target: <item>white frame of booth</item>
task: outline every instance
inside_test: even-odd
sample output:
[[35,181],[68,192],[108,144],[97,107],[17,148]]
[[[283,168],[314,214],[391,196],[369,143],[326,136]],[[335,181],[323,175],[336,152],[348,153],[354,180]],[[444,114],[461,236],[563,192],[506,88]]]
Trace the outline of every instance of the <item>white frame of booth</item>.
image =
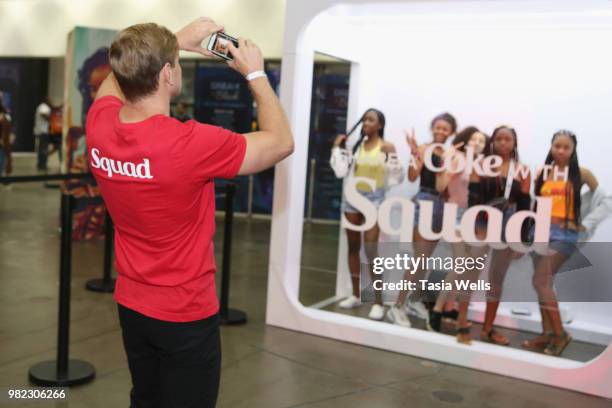
[[[299,291],[307,154],[309,127],[313,67],[315,51],[332,55],[350,61],[358,61],[351,53],[350,48],[335,47],[332,40],[329,45],[313,44],[308,34],[309,30],[315,30],[317,22],[329,17],[321,13],[339,4],[350,6],[372,3],[372,0],[335,1],[331,0],[287,0],[280,92],[282,103],[288,115],[295,136],[296,148],[294,154],[276,167],[271,235],[266,319],[267,324],[367,346],[439,361],[609,398],[612,398],[612,349],[609,345],[598,357],[586,363],[478,342],[468,347],[457,343],[455,337],[416,329],[407,329],[394,325],[303,306],[298,299]],[[352,63],[348,118],[351,123],[357,116],[357,110],[359,71],[359,64]]]

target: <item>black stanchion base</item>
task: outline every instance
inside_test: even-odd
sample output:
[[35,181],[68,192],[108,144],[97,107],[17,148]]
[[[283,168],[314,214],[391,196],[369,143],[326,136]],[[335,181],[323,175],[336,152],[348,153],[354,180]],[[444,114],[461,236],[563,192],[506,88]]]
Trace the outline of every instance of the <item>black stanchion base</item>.
[[93,380],[95,376],[95,368],[89,363],[79,360],[74,360],[70,359],[68,363],[68,369],[66,374],[58,375],[57,368],[57,360],[41,362],[31,367],[29,371],[29,379],[31,383],[41,386],[73,386],[87,383]]
[[110,293],[114,292],[115,284],[115,279],[111,279],[110,281],[106,281],[102,279],[93,279],[86,282],[86,289],[90,290],[90,291]]
[[239,310],[229,308],[226,316],[222,315],[220,316],[222,325],[237,325],[246,324],[247,320],[247,316],[246,313]]

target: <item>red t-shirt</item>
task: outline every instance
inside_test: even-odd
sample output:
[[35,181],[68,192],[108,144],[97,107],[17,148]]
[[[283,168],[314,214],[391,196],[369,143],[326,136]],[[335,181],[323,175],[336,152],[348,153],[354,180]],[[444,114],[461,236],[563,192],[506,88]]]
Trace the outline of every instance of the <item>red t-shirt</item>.
[[246,141],[243,136],[218,127],[202,124],[192,120],[184,123],[164,115],[155,115],[138,123],[120,123],[119,114],[122,103],[118,98],[108,96],[96,100],[89,111],[86,125],[88,162],[115,225],[115,263],[118,274],[114,296],[117,302],[144,315],[161,320],[179,322],[200,320],[218,312],[214,275],[216,269],[213,244],[215,203],[214,178],[231,178],[237,175],[245,155]]

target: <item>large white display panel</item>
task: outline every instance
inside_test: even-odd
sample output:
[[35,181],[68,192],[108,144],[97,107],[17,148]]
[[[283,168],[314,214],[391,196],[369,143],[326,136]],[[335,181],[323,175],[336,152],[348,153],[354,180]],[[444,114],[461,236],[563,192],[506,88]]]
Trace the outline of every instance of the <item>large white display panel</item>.
[[[607,179],[606,152],[612,151],[612,136],[606,121],[612,90],[612,81],[607,77],[612,70],[612,57],[603,51],[612,40],[612,3],[605,1],[566,2],[560,1],[501,2],[489,1],[465,2],[429,2],[409,1],[388,3],[357,1],[335,5],[332,0],[310,2],[288,1],[281,87],[281,99],[289,115],[296,139],[296,153],[277,167],[271,244],[267,318],[269,324],[451,363],[604,396],[612,397],[612,391],[606,386],[612,379],[612,351],[610,347],[593,361],[583,363],[475,342],[471,347],[460,346],[452,337],[309,308],[299,303],[298,298],[313,55],[317,51],[352,61],[349,113],[349,122],[354,122],[366,108],[373,106],[383,111],[387,118],[386,138],[395,143],[405,164],[409,156],[402,130],[414,126],[420,143],[429,140],[429,120],[441,111],[450,111],[459,118],[461,126],[474,124],[489,132],[499,123],[510,123],[518,130],[521,159],[533,167],[543,162],[553,132],[561,128],[570,128],[578,134],[580,160],[597,175],[604,189],[612,190],[612,180]],[[571,305],[578,326],[569,328],[583,338],[609,345],[611,309],[608,304],[575,304]],[[338,294],[343,294],[348,280],[343,244],[341,239]],[[506,311],[501,310],[501,323],[534,330],[538,324],[533,319],[517,323]],[[609,221],[598,230],[595,240],[612,241],[612,225]],[[412,196],[416,187],[405,183],[391,193]]]
[[[468,3],[453,10],[445,3],[427,7],[416,5],[407,8],[412,14],[401,16],[370,15],[353,35],[362,37],[361,47],[358,113],[374,105],[387,116],[386,139],[394,142],[406,164],[409,156],[402,129],[416,128],[419,142],[429,141],[429,120],[442,111],[450,111],[458,118],[460,127],[475,125],[489,134],[498,124],[510,124],[518,131],[520,160],[533,169],[542,164],[549,148],[552,134],[559,129],[570,129],[578,135],[578,150],[581,164],[592,170],[605,191],[612,192],[612,179],[608,178],[608,156],[601,152],[612,152],[612,131],[604,124],[612,94],[612,54],[600,52],[612,43],[612,12],[599,1],[575,10],[548,10],[541,6],[534,11],[505,9],[499,3],[485,7],[481,4]],[[570,329],[576,339],[608,345],[612,337],[612,304],[571,303],[562,306],[575,317]],[[511,317],[511,308],[531,309],[533,316],[539,315],[537,303],[517,305],[505,302],[500,308],[498,323],[510,327],[536,331],[540,329],[539,321],[532,317]],[[337,295],[350,295],[350,283],[346,257],[345,236],[341,233]],[[530,259],[526,257],[512,265],[506,285],[511,288],[515,279],[530,279],[532,267]],[[609,220],[599,227],[592,241],[612,241],[612,224]],[[417,184],[406,183],[392,191],[393,195],[414,196]],[[483,305],[477,305],[471,312],[478,321]],[[607,280],[608,292],[612,294],[612,280]],[[364,17],[352,17],[355,24]]]

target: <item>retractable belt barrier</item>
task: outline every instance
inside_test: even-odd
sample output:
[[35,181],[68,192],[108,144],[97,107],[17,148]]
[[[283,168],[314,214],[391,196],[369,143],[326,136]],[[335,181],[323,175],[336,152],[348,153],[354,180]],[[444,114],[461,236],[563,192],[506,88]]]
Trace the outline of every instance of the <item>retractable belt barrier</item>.
[[226,185],[225,206],[225,211],[224,230],[222,256],[222,269],[220,299],[220,312],[221,323],[225,325],[232,325],[245,324],[247,321],[247,316],[245,312],[238,310],[229,308],[230,273],[231,267],[231,254],[232,236],[234,209],[234,202],[236,186],[233,182]]
[[[75,198],[71,194],[61,193],[61,225],[60,266],[57,352],[56,359],[35,364],[29,370],[29,379],[33,384],[50,387],[79,385],[92,381],[95,376],[95,367],[86,361],[69,359],[70,308],[72,260],[72,222]],[[229,299],[232,234],[236,185],[229,182],[226,186],[225,201],[225,211],[220,299],[220,315],[222,324],[229,325],[245,324],[247,320],[246,312],[229,308]],[[113,238],[113,222],[108,212],[105,214],[105,233],[103,278],[88,281],[85,287],[89,290],[108,293],[113,292],[115,280],[111,278]],[[68,180],[92,178],[92,173],[78,173],[74,174],[54,174],[0,177],[0,184],[7,183],[42,182],[57,180]]]
[[93,365],[85,361],[69,359],[69,341],[70,307],[72,240],[72,219],[75,198],[69,194],[61,194],[61,234],[60,257],[59,304],[57,354],[56,359],[39,363],[31,367],[29,371],[29,378],[32,383],[43,386],[71,386],[91,382],[95,376],[95,369]]
[[105,211],[105,235],[104,250],[103,271],[103,275],[102,279],[92,279],[86,282],[86,289],[95,292],[110,293],[114,292],[115,284],[115,280],[111,276],[114,232],[114,227],[112,219],[107,211]]

